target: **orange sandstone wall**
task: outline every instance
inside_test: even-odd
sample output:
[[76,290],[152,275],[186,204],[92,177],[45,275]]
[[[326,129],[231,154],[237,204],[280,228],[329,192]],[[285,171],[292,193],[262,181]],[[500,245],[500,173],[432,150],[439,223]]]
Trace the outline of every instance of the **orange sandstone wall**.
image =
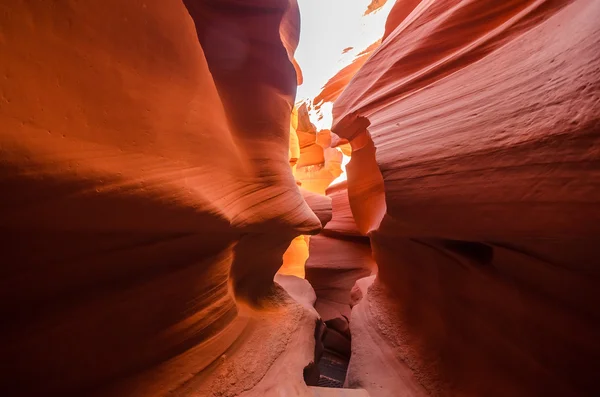
[[10,2],[0,5],[0,216],[2,251],[0,351],[4,362],[1,380],[4,395],[94,395],[129,396],[192,395],[245,396],[308,392],[302,378],[303,368],[313,359],[316,313],[292,301],[272,280],[290,241],[297,235],[316,233],[322,226],[297,187],[289,165],[289,128],[297,78],[292,60],[300,24],[295,2],[263,1],[185,2],[84,1]]
[[[327,130],[317,131],[315,126],[310,121],[306,103],[302,103],[299,107],[295,107],[292,116],[290,131],[290,156],[289,160],[295,178],[306,201],[319,218],[323,227],[331,218],[331,199],[325,195],[327,187],[341,174],[342,153],[338,150],[331,147],[331,132]],[[297,236],[290,244],[283,256],[283,264],[277,273],[287,275],[292,275],[305,278],[305,264],[309,256],[309,236]]]
[[600,335],[600,253],[600,154],[600,3],[592,0],[556,1],[416,1],[398,0],[388,22],[386,37],[334,104],[334,132],[352,143],[353,157],[347,168],[349,199],[358,228],[369,235],[380,274],[361,303],[353,309],[351,324],[353,348],[347,383],[352,387],[364,387],[374,396],[420,395],[473,396],[594,395],[599,387]]
[[372,256],[369,239],[359,231],[351,212],[346,181],[327,188],[327,195],[331,198],[332,208],[332,218],[325,226],[320,235],[310,237],[310,255],[306,264],[306,278],[314,288],[317,297],[315,307],[327,327],[323,342],[326,349],[331,350],[348,359],[350,355],[350,328],[349,323],[353,301],[352,292],[354,286],[358,279],[370,276],[376,272],[376,265]]

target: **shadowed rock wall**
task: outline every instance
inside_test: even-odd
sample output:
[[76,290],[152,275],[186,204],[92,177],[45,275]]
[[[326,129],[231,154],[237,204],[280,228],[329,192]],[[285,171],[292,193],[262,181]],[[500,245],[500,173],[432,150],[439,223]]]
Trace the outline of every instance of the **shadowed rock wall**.
[[297,188],[288,160],[290,118],[297,81],[292,54],[298,41],[299,17],[295,2],[267,1],[95,1],[10,2],[0,5],[0,191],[0,228],[2,235],[2,271],[0,291],[2,378],[4,395],[108,395],[112,396],[205,395],[301,395],[309,392],[301,377],[304,367],[313,359],[316,312],[291,300],[273,281],[285,250],[295,235],[316,233],[322,225]]
[[597,249],[600,238],[600,41],[600,3],[593,1],[397,1],[388,21],[385,38],[334,104],[334,132],[353,145],[352,159],[347,168],[351,209],[359,229],[369,234],[379,274],[364,300],[353,310],[351,323],[353,353],[346,384],[365,387],[374,396],[422,395],[517,396],[548,395],[594,395],[598,388],[600,316],[600,255]]

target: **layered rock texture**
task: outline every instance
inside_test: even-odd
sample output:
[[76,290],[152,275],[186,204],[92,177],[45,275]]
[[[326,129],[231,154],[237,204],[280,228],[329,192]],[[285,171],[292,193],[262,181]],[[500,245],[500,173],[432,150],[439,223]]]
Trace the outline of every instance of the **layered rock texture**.
[[[365,387],[372,396],[436,395],[489,396],[595,395],[599,389],[598,376],[600,357],[600,255],[597,249],[600,233],[600,3],[592,0],[558,1],[424,1],[398,0],[389,16],[384,39],[335,102],[333,131],[353,145],[352,159],[347,168],[350,206],[359,231],[369,235],[379,274],[351,315],[352,355],[346,385]],[[332,225],[336,223],[335,204]]]
[[[332,148],[331,130],[317,130],[310,120],[306,103],[302,103],[292,111],[292,117],[290,133],[290,162],[296,182],[301,187],[301,191],[306,201],[320,219],[323,226],[331,219],[331,199],[325,195],[327,187],[342,173],[341,163],[343,155],[341,149]],[[279,274],[293,275],[303,278],[305,277],[305,263],[309,256],[309,235],[296,237],[285,252],[283,258],[283,265],[279,270]]]
[[[318,102],[335,101],[333,130],[318,130],[310,121],[308,104],[295,104],[295,92],[303,77],[294,57],[300,22],[295,0],[6,1],[0,7],[0,225],[2,237],[2,274],[0,278],[0,344],[3,396],[309,396],[313,395],[430,396],[595,396],[600,388],[600,56],[600,2],[593,0],[397,0],[388,18],[384,36],[325,86]],[[307,387],[319,378],[317,361],[323,351],[349,363],[345,386],[364,389],[344,393]],[[350,157],[347,182],[329,186],[341,174],[342,152]],[[373,0],[365,13],[375,12],[387,2]]]
[[[332,218],[325,226],[321,234],[310,238],[310,256],[306,264],[306,278],[314,288],[317,297],[315,307],[326,327],[322,338],[324,350],[321,379],[335,384],[327,375],[337,375],[328,370],[328,365],[338,368],[347,367],[351,352],[350,318],[352,305],[363,297],[352,292],[357,280],[376,273],[376,266],[372,257],[369,239],[359,231],[351,213],[346,182],[329,187],[327,194],[332,200]],[[337,378],[341,387],[345,378],[345,371],[339,370]]]
[[307,106],[304,102],[298,109],[298,125],[296,132],[298,139],[300,151],[300,155],[295,170],[295,176],[299,180],[302,187],[312,192],[325,195],[327,187],[342,173],[341,165],[343,156],[341,151],[331,147],[331,132],[328,130],[318,130],[310,121]]
[[[303,380],[303,371],[314,358],[314,336],[317,314],[310,306],[298,303],[272,281],[290,241],[298,235],[319,232],[328,205],[315,200],[305,200],[297,186],[289,164],[289,130],[297,80],[292,54],[298,41],[299,15],[294,1],[96,1],[64,1],[10,2],[0,5],[0,168],[2,252],[0,351],[3,359],[2,394],[11,396],[58,395],[137,396],[270,396],[311,394]],[[306,202],[317,203],[317,216]]]

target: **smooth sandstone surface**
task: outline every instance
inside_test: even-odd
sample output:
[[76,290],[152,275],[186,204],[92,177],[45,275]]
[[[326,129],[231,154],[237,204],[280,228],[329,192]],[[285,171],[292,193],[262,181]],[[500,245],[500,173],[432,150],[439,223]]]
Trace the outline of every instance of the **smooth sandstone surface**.
[[[310,121],[306,102],[294,107],[291,118],[289,160],[297,184],[306,202],[319,219],[323,228],[332,218],[332,199],[326,195],[326,190],[333,180],[341,174],[342,153],[338,150],[331,147],[332,143],[332,135],[330,130],[317,131],[316,127]],[[305,264],[309,256],[309,235],[294,237],[283,256],[283,264],[277,274],[298,276],[296,277],[305,278]]]
[[[317,311],[331,332],[330,338],[324,341],[325,348],[329,348],[349,357],[349,348],[350,335],[349,322],[351,314],[351,292],[356,280],[368,276],[376,272],[376,265],[371,255],[371,250],[368,239],[364,237],[352,237],[317,235],[310,238],[310,255],[305,265],[306,278],[314,288],[317,297],[315,307]],[[337,338],[333,339],[334,334],[340,334]],[[348,341],[341,343],[343,338]],[[335,341],[340,338],[340,342]]]
[[272,280],[293,237],[318,232],[327,214],[315,216],[297,186],[289,162],[290,119],[298,77],[292,60],[300,22],[295,3],[275,1],[165,2],[155,0],[125,2],[111,1],[8,2],[0,5],[0,224],[3,254],[0,293],[2,375],[3,395],[218,396],[312,395],[303,381],[303,370],[314,358],[316,313],[293,300]]
[[[296,182],[305,201],[318,218],[322,227],[328,223],[332,215],[331,199],[325,195],[326,188],[341,172],[341,162],[342,154],[336,149],[331,148],[331,132],[327,130],[317,132],[315,126],[309,121],[307,105],[303,103],[299,106],[294,106],[291,117],[290,134],[289,161]],[[277,273],[305,278],[305,263],[309,256],[309,235],[303,235],[293,239],[283,255],[283,263]]]
[[[503,396],[559,395],[564,396],[594,395],[598,389],[600,314],[600,255],[597,249],[600,237],[600,3],[592,0],[556,1],[397,1],[390,15],[384,40],[335,102],[333,133],[350,141],[354,152],[347,168],[349,200],[358,229],[369,234],[379,274],[366,296],[353,310],[351,325],[353,353],[347,384],[367,389],[372,396],[422,395]],[[380,353],[368,355],[370,345],[377,345]]]
[[350,205],[348,196],[347,181],[344,181],[340,183],[329,187],[326,192],[331,199],[332,213],[332,218],[328,224],[324,228],[322,233],[328,236],[337,236],[341,237],[348,236],[365,236],[359,230],[354,219]]
[[328,187],[342,172],[341,166],[343,154],[339,150],[332,148],[331,131],[327,130],[318,131],[314,124],[311,123],[306,103],[302,103],[298,109],[298,122],[296,133],[298,137],[299,153],[299,159],[294,170],[294,175],[304,189],[324,196]]
[[[0,228],[2,251],[0,353],[3,357],[2,393],[11,396],[53,395],[226,397],[339,395],[402,396],[593,396],[600,387],[600,253],[600,3],[595,0],[397,0],[388,18],[384,37],[329,81],[315,103],[335,101],[333,129],[316,131],[305,104],[294,105],[296,86],[304,79],[294,57],[301,20],[294,0],[61,1],[17,1],[0,4]],[[306,384],[324,347],[343,355],[352,354],[345,385],[357,390],[310,388]],[[351,156],[347,182],[329,187],[341,172],[342,152]],[[373,0],[365,13],[376,12],[386,1]]]

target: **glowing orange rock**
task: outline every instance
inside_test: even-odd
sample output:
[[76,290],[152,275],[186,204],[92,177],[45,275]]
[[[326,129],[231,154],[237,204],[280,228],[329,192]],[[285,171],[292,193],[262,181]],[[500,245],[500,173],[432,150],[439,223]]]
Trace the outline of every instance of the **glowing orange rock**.
[[303,368],[314,360],[315,313],[292,299],[272,281],[286,247],[296,235],[316,233],[322,226],[296,186],[289,164],[289,128],[297,78],[292,61],[298,15],[292,2],[244,1],[125,2],[109,0],[78,2],[15,2],[1,6],[0,19],[0,148],[0,227],[3,231],[3,268],[0,309],[3,325],[0,335],[0,351],[6,363],[1,377],[4,395],[105,395],[109,396],[214,395],[259,395],[309,392],[302,378]]
[[372,0],[367,9],[364,15],[367,15],[376,11],[383,7],[387,2],[387,0]]

